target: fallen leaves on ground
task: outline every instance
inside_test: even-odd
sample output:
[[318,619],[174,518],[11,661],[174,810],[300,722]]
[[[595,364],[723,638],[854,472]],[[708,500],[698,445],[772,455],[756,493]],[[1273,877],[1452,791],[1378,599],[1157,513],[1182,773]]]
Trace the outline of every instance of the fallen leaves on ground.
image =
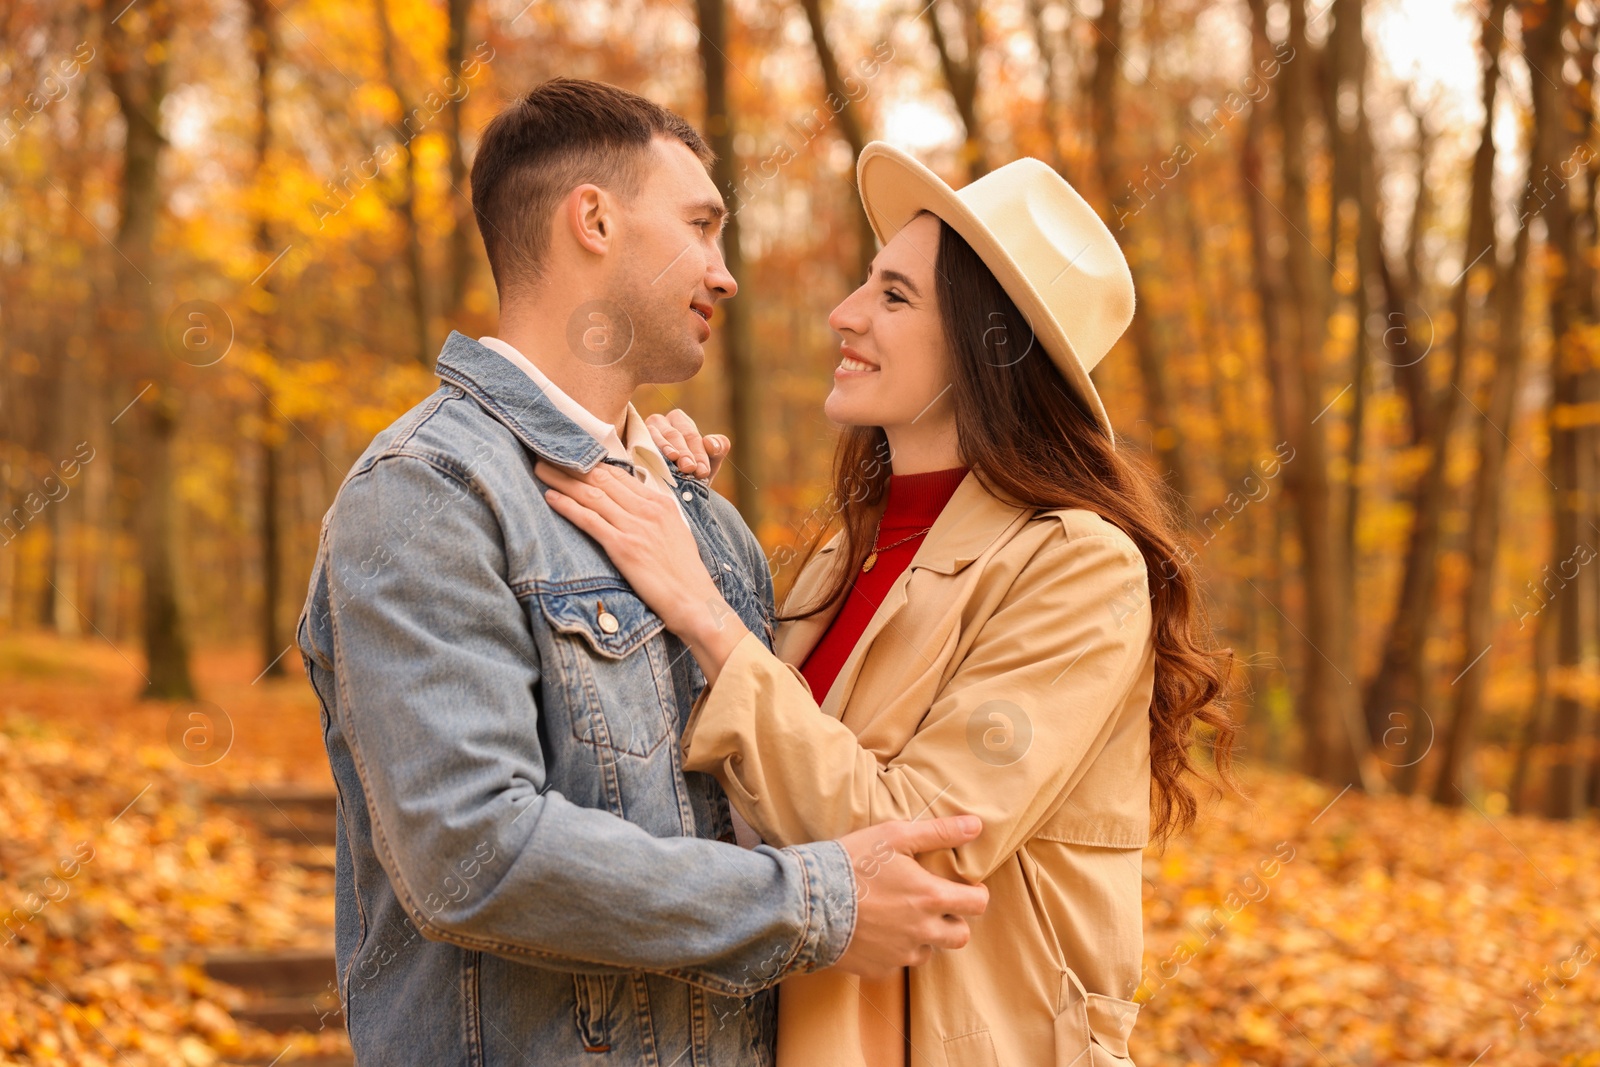
[[[9,829],[0,847],[8,916],[0,950],[0,1055],[35,1064],[152,1064],[209,1067],[237,1058],[268,1063],[290,1043],[286,1039],[237,1027],[227,1012],[242,995],[205,977],[197,964],[200,953],[229,948],[311,947],[331,943],[333,873],[294,865],[295,845],[265,838],[243,822],[207,811],[196,787],[182,777],[184,768],[162,750],[128,752],[34,731],[13,720],[0,734],[0,817]],[[342,1034],[332,1030],[300,1041],[305,1051],[346,1048]]]
[[1490,813],[1471,802],[1451,811],[1411,798],[1344,792],[1286,774],[1262,774],[1251,779],[1254,806],[1229,801],[1207,811],[1193,833],[1145,859],[1145,972],[1131,1053],[1140,1065],[1214,1064],[1228,1067],[1371,1064],[1589,1067],[1600,1063],[1600,834],[1593,820],[1565,823]]
[[[1451,812],[1417,800],[1343,792],[1293,775],[1259,770],[1248,777],[1252,803],[1230,800],[1208,806],[1194,832],[1145,857],[1145,971],[1131,1053],[1140,1067],[1325,1067],[1367,1064],[1600,1067],[1600,834],[1593,820],[1561,824],[1466,805]],[[253,687],[249,656],[211,656],[201,682],[236,722],[235,748],[214,767],[196,768],[176,758],[163,730],[172,708],[133,702],[135,676],[104,648],[30,639],[33,669],[0,676],[0,901],[11,915],[0,951],[0,1064],[223,1067],[347,1051],[342,1032],[280,1037],[235,1024],[227,1012],[243,995],[202,975],[197,960],[221,949],[328,946],[332,927],[331,849],[263,836],[248,820],[202,801],[207,792],[286,780],[327,784],[315,706],[301,678]]]
[[[133,702],[136,679],[122,675],[99,649],[29,643],[31,670],[6,673],[0,687],[0,902],[7,916],[0,937],[0,1064],[220,1067],[232,1063],[287,1064],[300,1057],[348,1052],[348,1041],[334,1023],[321,1033],[281,1036],[234,1024],[228,1010],[244,1002],[243,992],[205,977],[199,963],[208,951],[329,946],[332,940],[332,849],[266,837],[242,815],[204,803],[209,792],[280,778],[284,755],[319,743],[317,719],[292,681],[250,695],[264,707],[276,705],[274,729],[300,738],[238,747],[213,767],[195,767],[180,760],[167,741],[166,723],[175,707]],[[246,701],[229,699],[245,740]],[[100,728],[92,727],[96,700],[102,706]],[[16,662],[14,646],[1,659]]]

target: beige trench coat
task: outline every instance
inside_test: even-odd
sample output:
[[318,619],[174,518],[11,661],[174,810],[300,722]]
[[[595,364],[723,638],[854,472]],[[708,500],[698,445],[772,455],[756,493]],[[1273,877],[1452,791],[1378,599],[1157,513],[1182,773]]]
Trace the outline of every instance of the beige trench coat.
[[[763,841],[778,846],[834,838],[881,821],[960,813],[981,815],[984,831],[974,843],[922,857],[932,872],[989,886],[988,912],[971,923],[971,942],[910,970],[910,1067],[1125,1067],[1142,959],[1142,852],[1149,835],[1149,720],[1154,660],[1145,563],[1130,537],[1092,511],[1020,509],[994,497],[969,473],[874,615],[819,707],[798,669],[838,609],[779,626],[771,653],[753,634],[741,639],[715,682],[697,701],[683,739],[686,768],[713,773]],[[778,1067],[862,1067],[859,981],[833,970],[791,978],[780,985]],[[836,564],[837,537],[816,553],[798,577],[786,604],[810,606]]]

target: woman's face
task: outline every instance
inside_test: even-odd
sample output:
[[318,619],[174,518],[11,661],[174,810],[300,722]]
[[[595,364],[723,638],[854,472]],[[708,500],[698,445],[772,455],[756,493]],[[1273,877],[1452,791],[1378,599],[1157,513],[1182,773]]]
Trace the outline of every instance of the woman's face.
[[837,425],[881,426],[890,431],[917,421],[919,429],[953,418],[949,362],[934,285],[941,222],[932,215],[920,215],[904,227],[875,256],[866,282],[833,310],[828,324],[841,335],[840,362],[834,372],[834,387],[824,403],[824,414]]

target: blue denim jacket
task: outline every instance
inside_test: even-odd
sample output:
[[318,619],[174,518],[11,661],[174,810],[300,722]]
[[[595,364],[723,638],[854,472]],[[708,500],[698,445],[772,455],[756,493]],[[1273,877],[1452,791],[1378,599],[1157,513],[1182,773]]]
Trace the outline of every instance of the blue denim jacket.
[[[452,332],[438,362],[440,389],[377,436],[346,478],[328,515],[297,637],[317,697],[338,796],[336,934],[339,989],[354,1050],[362,1067],[771,1064],[775,1034],[775,981],[835,963],[855,926],[855,886],[847,855],[838,842],[747,850],[734,845],[727,800],[714,778],[682,770],[679,731],[705,680],[691,654],[629,588],[599,545],[549,508],[531,471],[537,454],[578,470],[612,461],[601,444],[558,411],[524,373],[477,342]],[[770,645],[773,588],[760,547],[734,510],[703,481],[679,475],[678,487],[701,557],[732,609]]]

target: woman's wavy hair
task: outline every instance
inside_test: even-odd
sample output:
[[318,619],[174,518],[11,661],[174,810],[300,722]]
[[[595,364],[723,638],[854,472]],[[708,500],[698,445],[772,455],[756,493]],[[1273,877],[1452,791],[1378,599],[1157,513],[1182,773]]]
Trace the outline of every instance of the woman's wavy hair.
[[[941,220],[935,286],[946,346],[952,357],[952,391],[961,459],[991,494],[1039,509],[1081,508],[1093,511],[1123,530],[1137,545],[1147,564],[1156,659],[1151,713],[1152,837],[1160,843],[1194,823],[1199,807],[1188,777],[1202,774],[1194,752],[1203,732],[1218,791],[1241,793],[1231,765],[1238,727],[1227,711],[1234,661],[1233,650],[1217,647],[1171,493],[1148,463],[1128,451],[1114,451],[1110,440],[1054,364],[1035,343],[1031,327],[990,270],[962,237]],[[882,427],[846,426],[836,448],[832,499],[837,509],[806,542],[800,557],[808,560],[837,526],[843,535],[832,580],[816,603],[779,619],[800,619],[816,614],[846,595],[867,554],[891,473],[888,441]]]

